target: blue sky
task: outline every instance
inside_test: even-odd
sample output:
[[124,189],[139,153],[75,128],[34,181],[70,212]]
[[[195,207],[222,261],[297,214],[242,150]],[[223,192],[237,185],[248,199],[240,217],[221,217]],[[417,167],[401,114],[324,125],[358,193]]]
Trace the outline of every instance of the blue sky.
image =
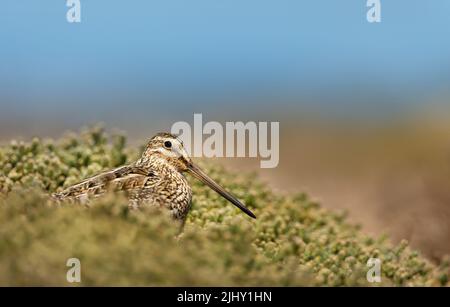
[[450,0],[382,0],[382,23],[370,25],[366,20],[366,0],[169,0],[153,1],[81,0],[81,24],[69,24],[66,20],[66,0],[29,1],[25,0],[3,0],[0,5],[0,104],[5,114],[18,108],[28,107],[35,112],[58,103],[62,107],[66,104],[90,105],[125,99],[137,104],[153,99],[170,99],[188,108],[190,102],[213,97],[268,97],[301,97],[317,93],[356,92],[363,96],[376,92],[412,97],[422,94],[427,95],[447,89],[450,82]]

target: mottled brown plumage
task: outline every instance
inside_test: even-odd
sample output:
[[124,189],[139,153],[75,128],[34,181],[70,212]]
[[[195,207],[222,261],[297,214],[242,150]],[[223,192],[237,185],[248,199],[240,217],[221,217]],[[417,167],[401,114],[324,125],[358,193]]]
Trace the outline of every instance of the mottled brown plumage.
[[148,205],[168,208],[175,219],[184,221],[191,206],[192,191],[183,173],[188,171],[254,219],[254,214],[235,198],[216,183],[195,165],[186,152],[181,141],[169,133],[159,133],[151,139],[141,156],[136,162],[108,171],[99,174],[67,188],[61,192],[51,195],[55,200],[60,201],[68,200],[85,203],[91,199],[102,195],[109,190],[124,191],[129,199],[129,205],[135,208]]

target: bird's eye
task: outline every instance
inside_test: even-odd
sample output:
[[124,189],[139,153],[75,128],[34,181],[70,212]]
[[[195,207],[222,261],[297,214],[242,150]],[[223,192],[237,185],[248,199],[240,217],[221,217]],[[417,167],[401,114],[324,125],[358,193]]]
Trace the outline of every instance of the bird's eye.
[[171,148],[172,147],[172,143],[170,141],[166,141],[165,140],[164,145],[166,148]]

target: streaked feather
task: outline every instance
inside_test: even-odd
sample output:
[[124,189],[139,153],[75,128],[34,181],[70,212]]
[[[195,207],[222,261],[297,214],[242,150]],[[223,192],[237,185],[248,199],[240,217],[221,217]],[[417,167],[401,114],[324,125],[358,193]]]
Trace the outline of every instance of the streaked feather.
[[144,187],[149,182],[152,177],[154,182],[155,176],[151,171],[147,171],[140,167],[137,167],[133,165],[126,165],[113,170],[104,172],[89,178],[69,187],[61,192],[53,194],[53,197],[59,200],[68,199],[82,199],[86,196],[90,197],[93,196],[99,196],[109,190],[121,190],[125,191]]

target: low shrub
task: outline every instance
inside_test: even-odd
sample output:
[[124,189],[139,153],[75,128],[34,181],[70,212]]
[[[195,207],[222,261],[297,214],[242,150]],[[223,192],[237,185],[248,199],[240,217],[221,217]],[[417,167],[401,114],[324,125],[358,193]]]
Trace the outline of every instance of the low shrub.
[[73,204],[53,204],[47,195],[105,169],[112,168],[131,161],[138,156],[139,150],[127,149],[125,136],[119,134],[108,136],[102,128],[94,127],[77,134],[68,134],[58,141],[35,139],[29,142],[13,142],[0,148],[0,285],[69,285],[66,279],[66,259],[77,258],[81,261],[81,285],[192,285],[262,286],[323,285],[337,286],[348,285],[380,285],[367,283],[366,274],[369,268],[366,264],[369,258],[380,258],[382,272],[381,285],[413,285],[442,286],[449,285],[448,260],[438,265],[431,263],[416,251],[410,249],[406,240],[393,246],[386,237],[375,238],[365,235],[358,226],[348,222],[344,213],[326,210],[303,194],[289,196],[276,194],[253,175],[230,173],[222,167],[203,161],[198,161],[208,174],[246,203],[259,218],[253,221],[208,188],[190,177],[194,192],[193,205],[182,234],[178,234],[178,226],[165,213],[150,209],[130,210],[125,199],[122,195],[108,195],[93,202],[89,207]]

